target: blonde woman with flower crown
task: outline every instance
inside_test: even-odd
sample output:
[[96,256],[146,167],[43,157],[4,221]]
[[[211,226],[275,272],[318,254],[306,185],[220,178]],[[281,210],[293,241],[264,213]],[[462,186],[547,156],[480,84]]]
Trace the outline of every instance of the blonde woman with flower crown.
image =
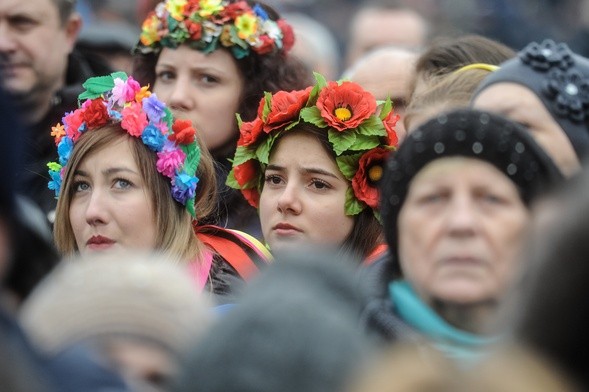
[[219,191],[218,221],[224,226],[241,229],[260,236],[259,221],[255,210],[249,206],[237,192],[225,186],[225,180],[231,166],[229,159],[233,156],[239,133],[234,113],[239,112],[245,120],[253,120],[257,113],[258,103],[265,91],[291,90],[305,87],[312,83],[312,75],[305,70],[301,63],[291,58],[288,53],[294,42],[294,35],[288,23],[269,7],[260,2],[228,0],[166,0],[159,3],[143,23],[140,39],[135,49],[134,77],[143,84],[150,84],[160,99],[166,103],[178,118],[191,120],[202,134],[203,141],[216,162]]
[[58,199],[54,229],[56,246],[64,256],[118,250],[150,250],[161,252],[186,265],[194,277],[198,288],[220,296],[230,296],[234,290],[233,283],[246,280],[268,261],[268,254],[260,243],[244,233],[198,224],[214,208],[215,178],[211,157],[206,150],[200,148],[198,135],[189,120],[176,120],[167,106],[145,87],[123,73],[115,73],[108,76],[89,79],[84,85],[86,91],[79,96],[80,108],[64,115],[62,122],[51,129],[55,138],[59,160],[48,164],[51,180],[48,187],[54,190]]
[[261,100],[258,115],[253,121],[241,123],[240,135],[231,173],[228,178],[228,185],[239,189],[251,205],[258,208],[265,241],[273,251],[310,244],[335,246],[369,262],[385,251],[378,211],[379,195],[378,184],[386,157],[397,145],[397,136],[394,127],[399,118],[392,110],[391,101],[377,102],[372,95],[353,82],[328,82],[316,73],[316,84],[304,90],[268,94]]

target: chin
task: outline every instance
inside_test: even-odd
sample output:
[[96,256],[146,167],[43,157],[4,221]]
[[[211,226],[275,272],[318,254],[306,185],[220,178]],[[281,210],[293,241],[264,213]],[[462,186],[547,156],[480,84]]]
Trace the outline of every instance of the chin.
[[461,282],[463,283],[454,282],[440,287],[433,291],[433,297],[445,302],[463,305],[467,305],[491,301],[495,301],[496,295],[492,295],[489,291],[482,286],[480,282]]

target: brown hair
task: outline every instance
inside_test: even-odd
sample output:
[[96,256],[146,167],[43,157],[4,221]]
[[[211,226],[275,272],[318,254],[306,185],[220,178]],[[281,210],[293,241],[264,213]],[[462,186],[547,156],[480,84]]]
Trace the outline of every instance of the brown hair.
[[[155,217],[158,235],[156,248],[169,253],[180,261],[189,261],[193,259],[203,250],[203,246],[195,236],[192,227],[193,219],[183,206],[174,200],[171,194],[170,181],[156,170],[156,154],[152,151],[139,139],[131,136],[124,131],[119,124],[110,125],[84,133],[75,145],[70,159],[65,169],[61,191],[61,196],[58,200],[54,228],[55,243],[59,251],[64,255],[71,255],[78,250],[69,217],[71,203],[74,191],[73,181],[75,172],[82,162],[90,155],[101,151],[116,142],[123,139],[129,142],[143,179],[151,195],[152,203],[155,209]],[[212,159],[206,149],[201,149],[201,158],[197,173],[199,180],[196,192],[195,203],[196,219],[203,219],[214,210],[215,204],[216,182]]]
[[[354,216],[354,224],[352,230],[341,245],[340,248],[343,252],[362,259],[366,258],[375,248],[378,244],[384,242],[383,230],[382,225],[374,214],[372,208],[367,207],[360,213]],[[307,133],[314,136],[321,144],[323,148],[335,163],[336,156],[332,146],[328,139],[327,131],[312,124],[302,122],[287,133],[283,133],[278,136],[272,148],[274,150],[278,145],[282,136],[286,134],[301,133]]]
[[469,106],[473,93],[485,77],[488,76],[490,71],[482,69],[471,69],[462,71],[455,71],[449,74],[433,77],[431,86],[419,94],[413,96],[406,109],[403,121],[406,130],[409,132],[420,124],[415,124],[416,118],[427,119],[438,113],[452,109],[465,108]]
[[418,58],[415,65],[415,72],[412,80],[410,84],[410,98],[413,99],[416,87],[419,80],[428,82],[432,77],[448,74],[466,65],[477,63],[484,63],[494,65],[498,65],[516,55],[515,51],[505,45],[493,40],[477,35],[466,35],[458,38],[451,38],[447,37],[439,39],[433,42]]

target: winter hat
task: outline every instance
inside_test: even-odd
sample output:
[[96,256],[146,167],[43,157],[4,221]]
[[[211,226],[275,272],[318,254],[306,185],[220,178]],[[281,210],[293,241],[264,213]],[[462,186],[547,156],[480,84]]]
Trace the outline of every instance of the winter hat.
[[21,314],[23,325],[33,340],[44,350],[55,353],[77,344],[114,336],[120,336],[147,340],[160,346],[181,357],[189,344],[203,333],[210,324],[212,314],[206,300],[199,292],[187,272],[164,258],[145,255],[109,254],[64,261],[31,295],[23,306]]
[[543,149],[538,146],[530,135],[522,126],[496,114],[470,109],[461,109],[440,115],[422,125],[409,135],[387,163],[381,187],[381,213],[386,239],[390,247],[394,264],[394,274],[399,274],[400,270],[394,251],[397,247],[398,233],[397,221],[412,179],[430,162],[445,157],[460,156],[478,159],[492,164],[516,185],[524,202],[527,206],[534,197],[551,185],[563,179],[562,175]]
[[490,74],[480,85],[473,95],[473,99],[482,91],[489,86],[496,83],[509,82],[520,84],[531,90],[542,102],[550,114],[563,130],[570,141],[580,160],[589,155],[589,59],[573,53],[565,43],[556,43],[551,40],[546,40],[540,44],[533,42],[527,45],[516,57],[501,64],[500,69]]

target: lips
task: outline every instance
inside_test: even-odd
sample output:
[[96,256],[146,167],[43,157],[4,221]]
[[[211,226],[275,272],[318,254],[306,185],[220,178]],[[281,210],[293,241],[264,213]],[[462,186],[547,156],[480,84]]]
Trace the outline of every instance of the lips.
[[293,235],[302,232],[302,230],[297,227],[287,223],[278,223],[280,224],[276,224],[273,228],[273,231],[278,235],[284,236]]
[[97,250],[101,250],[109,248],[116,243],[115,242],[115,241],[107,237],[106,237],[98,235],[97,236],[93,236],[87,241],[86,246],[90,249]]

